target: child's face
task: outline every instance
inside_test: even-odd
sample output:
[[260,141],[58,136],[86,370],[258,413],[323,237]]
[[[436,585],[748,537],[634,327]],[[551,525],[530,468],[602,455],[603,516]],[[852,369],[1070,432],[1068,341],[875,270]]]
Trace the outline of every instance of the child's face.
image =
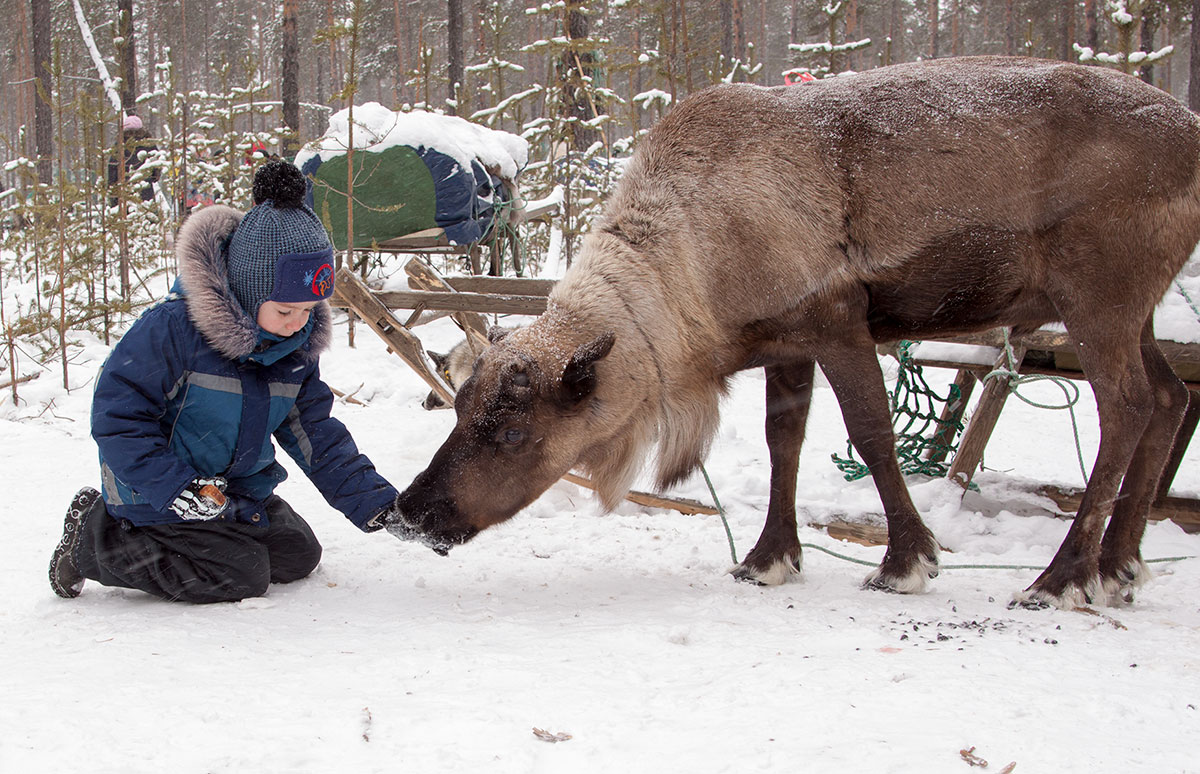
[[284,303],[267,300],[261,304],[257,317],[257,325],[269,333],[287,338],[301,329],[308,321],[311,310],[316,306],[318,302],[291,303]]

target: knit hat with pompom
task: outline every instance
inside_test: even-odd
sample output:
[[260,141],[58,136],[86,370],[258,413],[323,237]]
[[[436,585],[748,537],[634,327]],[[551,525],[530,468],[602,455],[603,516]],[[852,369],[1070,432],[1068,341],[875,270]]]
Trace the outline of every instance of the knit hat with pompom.
[[305,205],[306,179],[293,164],[277,158],[264,164],[255,175],[253,186],[254,207],[244,216],[232,235],[227,248],[229,284],[234,296],[251,319],[255,319],[263,302],[269,300],[285,303],[297,303],[327,299],[333,292],[333,249],[324,226],[310,207]]

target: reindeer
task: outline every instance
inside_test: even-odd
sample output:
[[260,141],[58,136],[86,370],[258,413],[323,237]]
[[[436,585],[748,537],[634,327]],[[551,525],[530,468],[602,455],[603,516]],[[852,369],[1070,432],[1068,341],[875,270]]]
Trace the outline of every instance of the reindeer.
[[1065,323],[1097,401],[1103,436],[1079,513],[1049,567],[1013,602],[1033,606],[1128,602],[1148,574],[1139,549],[1150,504],[1189,395],[1155,344],[1152,311],[1200,238],[1200,125],[1177,100],[1131,76],[1099,68],[1016,58],[963,58],[899,65],[799,86],[768,88],[740,84],[712,87],[683,101],[655,127],[638,150],[576,261],[556,287],[544,315],[486,349],[456,399],[457,424],[426,468],[399,497],[395,532],[420,538],[442,553],[522,510],[564,473],[576,467],[593,476],[603,506],[614,507],[654,448],[657,483],[669,488],[701,464],[718,424],[718,404],[731,374],[755,367],[765,369],[771,495],[762,536],[732,574],[741,579],[774,585],[799,572],[802,557],[796,529],[796,478],[816,363],[822,368],[839,402],[851,441],[872,473],[888,521],[888,551],[863,585],[903,593],[921,592],[938,571],[938,545],[911,502],[895,456],[888,401],[875,348],[882,341],[945,336],[1007,326],[1017,337],[1053,321]]
[[[470,377],[476,355],[468,339],[463,339],[456,344],[445,354],[426,349],[426,353],[449,385],[456,390]],[[427,411],[447,407],[445,402],[436,390],[431,390],[424,399],[422,405]]]

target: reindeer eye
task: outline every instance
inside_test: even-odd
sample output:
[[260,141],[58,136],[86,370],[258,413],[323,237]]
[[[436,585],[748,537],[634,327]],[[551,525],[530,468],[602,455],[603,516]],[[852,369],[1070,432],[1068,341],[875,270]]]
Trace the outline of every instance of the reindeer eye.
[[508,428],[500,433],[499,438],[500,442],[510,446],[516,446],[524,442],[526,435],[525,431],[518,428]]

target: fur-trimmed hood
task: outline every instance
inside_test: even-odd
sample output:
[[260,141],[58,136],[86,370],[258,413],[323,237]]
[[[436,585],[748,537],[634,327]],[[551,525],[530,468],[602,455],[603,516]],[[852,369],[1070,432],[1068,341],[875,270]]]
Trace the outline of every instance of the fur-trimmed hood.
[[[222,205],[212,205],[197,211],[186,220],[178,233],[175,250],[180,281],[186,300],[189,318],[210,345],[223,355],[232,359],[245,358],[254,352],[259,345],[264,332],[239,304],[229,286],[226,248],[230,237],[244,216],[241,211]],[[309,331],[309,342],[299,350],[305,357],[314,359],[329,345],[331,338],[331,314],[328,304],[323,301],[313,309]]]

